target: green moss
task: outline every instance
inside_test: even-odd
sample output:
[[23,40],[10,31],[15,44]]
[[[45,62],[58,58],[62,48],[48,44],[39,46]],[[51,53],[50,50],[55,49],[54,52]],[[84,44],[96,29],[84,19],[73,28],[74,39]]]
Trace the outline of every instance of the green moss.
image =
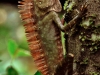
[[79,39],[83,38],[81,37],[83,36],[79,35]]
[[96,14],[92,14],[91,17],[96,18],[98,16]]
[[93,49],[94,48],[90,47],[90,51],[93,51]]
[[84,52],[85,50],[86,49],[82,48],[81,51]]
[[100,73],[100,72],[90,72],[91,75],[99,75]]
[[81,61],[80,64],[88,64],[88,58],[85,58],[82,63]]
[[65,3],[63,9],[64,7],[64,9],[67,13],[71,12],[74,6],[75,6],[75,2],[73,1],[67,0]]
[[96,64],[93,64],[94,67],[96,67],[100,68],[100,63]]
[[80,26],[86,29],[87,29],[91,26],[93,26],[91,25],[95,26],[93,25],[94,21],[92,18],[87,18],[89,19],[83,20],[80,24]]
[[98,35],[94,33],[91,35],[91,40],[95,42],[95,41],[99,41],[100,39],[100,35]]
[[80,39],[83,41],[85,41],[85,38]]

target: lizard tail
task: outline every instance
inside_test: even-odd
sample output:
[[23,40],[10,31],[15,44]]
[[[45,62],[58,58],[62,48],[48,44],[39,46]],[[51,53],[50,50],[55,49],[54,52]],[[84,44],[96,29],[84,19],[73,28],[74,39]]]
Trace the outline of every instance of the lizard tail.
[[44,75],[49,75],[49,71],[45,57],[44,52],[41,45],[41,42],[38,35],[36,23],[34,11],[34,6],[33,8],[34,4],[34,1],[32,0],[21,0],[23,1],[19,1],[18,9],[19,7],[20,11],[19,12],[21,15],[22,20],[25,22],[24,26],[27,39],[29,46],[30,52],[32,56],[33,57],[37,67],[40,72]]

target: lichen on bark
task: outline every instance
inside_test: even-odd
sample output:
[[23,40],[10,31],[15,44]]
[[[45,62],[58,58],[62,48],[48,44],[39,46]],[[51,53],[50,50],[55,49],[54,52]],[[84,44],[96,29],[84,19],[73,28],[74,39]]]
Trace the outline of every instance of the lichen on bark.
[[[68,31],[66,43],[67,43],[66,45],[67,53],[73,53],[74,55],[74,62],[76,66],[75,68],[74,66],[74,74],[72,75],[100,75],[100,0],[72,0],[72,2],[75,2],[75,8],[80,8],[80,5],[84,4],[86,1],[87,6],[88,4],[87,8],[88,10],[86,14],[78,24]],[[72,9],[69,16],[73,17],[73,15],[71,15],[72,14],[73,14],[74,9]],[[68,17],[66,20],[67,22]],[[66,0],[69,1],[71,0]],[[67,4],[66,6],[68,6]]]

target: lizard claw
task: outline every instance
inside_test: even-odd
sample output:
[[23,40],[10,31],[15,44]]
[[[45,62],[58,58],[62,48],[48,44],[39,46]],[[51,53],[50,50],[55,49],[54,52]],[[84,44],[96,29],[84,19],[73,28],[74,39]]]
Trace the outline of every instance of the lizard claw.
[[82,17],[86,15],[87,9],[87,5],[88,7],[87,2],[85,2],[81,7],[79,11],[79,16]]
[[87,8],[87,2],[86,2],[82,5],[80,10],[82,11]]
[[85,2],[81,7],[80,11],[83,15],[84,14],[87,12],[87,5],[88,7],[87,2]]

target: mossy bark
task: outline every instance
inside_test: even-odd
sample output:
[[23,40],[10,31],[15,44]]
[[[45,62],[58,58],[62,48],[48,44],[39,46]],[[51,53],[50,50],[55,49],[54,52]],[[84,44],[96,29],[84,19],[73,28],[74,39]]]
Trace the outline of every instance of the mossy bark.
[[82,18],[82,19],[79,24],[78,24],[71,29],[68,33],[66,40],[66,48],[68,53],[73,53],[74,55],[74,74],[72,75],[100,75],[100,0],[86,0],[86,1],[84,0],[73,0],[76,1],[77,7],[78,8],[80,8],[80,5],[84,4],[87,1],[87,3],[85,4],[89,5],[87,7],[88,10],[84,18]]
[[[85,2],[87,5],[87,12],[85,16],[81,19],[79,19],[79,22],[66,32],[68,33],[66,34],[65,35],[65,44],[66,52],[67,54],[71,53],[74,54],[73,72],[72,72],[73,74],[74,75],[100,75],[100,0],[72,0],[73,3],[74,1],[76,5],[75,6],[73,10],[72,8],[70,12],[70,14],[68,11],[66,16],[65,14],[65,20],[68,24],[72,18],[73,19],[75,13],[76,13],[74,9],[82,9],[81,8],[81,4],[82,6]],[[67,65],[71,63],[68,63],[68,58],[65,58],[64,62],[61,63],[63,64],[59,66],[61,67],[58,67],[55,75],[72,75],[72,74],[68,74],[68,69],[69,69],[71,68]],[[67,9],[69,10],[71,0],[66,0],[70,2],[66,2],[68,3],[68,7]]]

